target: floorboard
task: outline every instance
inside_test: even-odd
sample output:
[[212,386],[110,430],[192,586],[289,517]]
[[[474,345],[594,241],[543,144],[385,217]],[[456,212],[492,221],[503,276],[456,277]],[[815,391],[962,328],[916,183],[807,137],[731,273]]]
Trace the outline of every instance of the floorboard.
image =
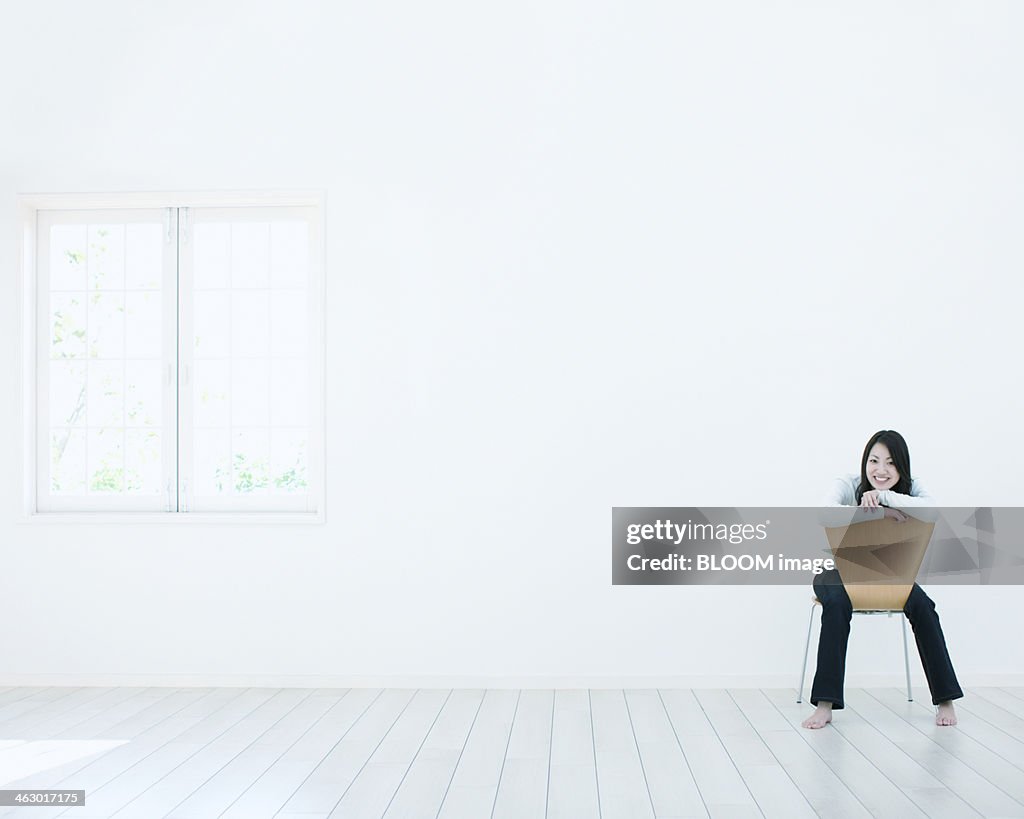
[[926,699],[908,702],[900,689],[852,689],[828,728],[810,732],[799,725],[812,710],[787,689],[521,690],[58,688],[0,687],[0,788],[85,789],[83,807],[0,808],[0,817],[114,819],[396,819],[560,819],[680,819],[684,817],[823,817],[841,819],[984,816],[1024,818],[1024,687],[974,688],[956,703],[960,725],[936,727],[933,707]]

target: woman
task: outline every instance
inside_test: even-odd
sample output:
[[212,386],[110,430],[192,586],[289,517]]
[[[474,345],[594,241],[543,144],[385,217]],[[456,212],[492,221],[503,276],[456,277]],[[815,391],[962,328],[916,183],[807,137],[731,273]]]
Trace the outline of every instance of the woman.
[[[826,505],[859,507],[898,521],[904,521],[908,517],[899,509],[934,505],[918,480],[912,479],[908,447],[902,435],[892,430],[882,430],[873,435],[864,449],[860,475],[837,479]],[[821,728],[831,721],[832,711],[844,708],[843,689],[846,653],[852,615],[852,604],[837,571],[832,570],[816,576],[813,587],[822,605],[821,629],[817,657],[817,665],[810,700],[817,710],[801,724],[807,728]],[[952,701],[963,696],[952,666],[934,603],[915,582],[903,610],[912,625],[933,701],[937,707],[936,724],[942,726],[956,725],[957,720]]]

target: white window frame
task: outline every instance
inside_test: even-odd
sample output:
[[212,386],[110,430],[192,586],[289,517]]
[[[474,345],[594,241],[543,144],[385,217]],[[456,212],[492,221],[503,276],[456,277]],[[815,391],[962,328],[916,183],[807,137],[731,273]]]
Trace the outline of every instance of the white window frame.
[[[201,192],[65,194],[23,194],[18,197],[18,241],[21,275],[19,279],[22,310],[21,354],[23,399],[23,522],[170,523],[324,523],[324,443],[325,439],[324,342],[324,192],[291,191],[287,192]],[[310,312],[310,379],[311,417],[307,472],[311,490],[296,508],[283,511],[259,511],[260,498],[234,498],[219,511],[193,511],[187,506],[179,511],[158,511],[138,498],[118,496],[116,512],[103,502],[87,504],[76,498],[74,511],[63,511],[50,495],[47,511],[39,511],[39,481],[44,477],[38,461],[40,436],[47,424],[37,416],[48,405],[38,398],[47,385],[38,357],[49,345],[47,322],[39,317],[39,294],[48,274],[38,268],[37,247],[41,224],[49,211],[83,211],[82,220],[96,217],[96,211],[133,211],[190,208],[256,208],[261,207],[314,209],[309,280]],[[180,350],[165,341],[163,366],[178,376],[177,390],[164,390],[164,411],[176,413],[175,404],[188,396],[190,356],[183,343]],[[177,313],[178,306],[175,282],[164,283],[164,312]],[[187,413],[181,412],[178,435],[187,431]],[[187,278],[189,271],[175,258],[179,274]],[[176,469],[174,462],[166,463],[167,444],[165,440],[165,469]],[[177,242],[169,252],[177,254]],[[169,288],[176,292],[168,298]]]

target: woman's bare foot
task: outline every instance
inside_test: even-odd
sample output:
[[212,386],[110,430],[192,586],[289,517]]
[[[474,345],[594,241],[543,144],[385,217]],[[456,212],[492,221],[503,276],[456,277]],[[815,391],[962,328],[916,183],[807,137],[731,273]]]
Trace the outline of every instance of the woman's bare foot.
[[832,717],[833,703],[826,701],[820,701],[812,715],[802,722],[802,727],[812,729],[818,729],[823,727],[831,721]]
[[937,707],[935,722],[937,726],[955,726],[957,723],[957,718],[952,701],[946,701],[941,703]]

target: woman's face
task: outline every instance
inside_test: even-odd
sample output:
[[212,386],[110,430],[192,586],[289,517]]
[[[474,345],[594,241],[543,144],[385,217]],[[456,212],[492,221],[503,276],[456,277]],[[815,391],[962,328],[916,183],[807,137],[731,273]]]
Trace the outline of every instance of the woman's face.
[[875,443],[871,449],[868,456],[866,467],[867,478],[873,489],[880,490],[891,489],[899,481],[900,476],[892,461],[888,448],[883,443]]

